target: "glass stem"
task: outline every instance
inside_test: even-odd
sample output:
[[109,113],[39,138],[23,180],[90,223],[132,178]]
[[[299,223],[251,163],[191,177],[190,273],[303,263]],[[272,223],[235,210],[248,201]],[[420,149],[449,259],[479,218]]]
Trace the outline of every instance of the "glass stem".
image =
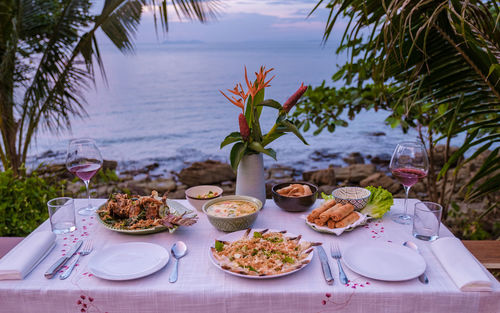
[[404,188],[405,193],[404,208],[404,215],[408,215],[408,203],[409,191],[411,187],[409,186],[403,186]]
[[90,197],[89,182],[91,181],[87,180],[83,180],[86,187],[88,202],[88,209],[91,209],[92,207],[90,199]]

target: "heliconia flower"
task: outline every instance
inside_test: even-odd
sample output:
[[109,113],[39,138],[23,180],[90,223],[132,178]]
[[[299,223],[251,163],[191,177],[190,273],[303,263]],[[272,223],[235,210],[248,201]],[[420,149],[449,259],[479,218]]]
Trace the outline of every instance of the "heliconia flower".
[[250,130],[246,119],[244,115],[245,114],[240,113],[239,116],[239,121],[240,133],[244,141],[247,141],[250,135]]
[[230,102],[239,107],[244,111],[244,106],[243,99],[237,99],[233,96],[230,98],[223,92],[220,90],[219,90],[221,94],[227,98]]
[[283,106],[283,110],[288,113],[293,107],[301,97],[306,91],[308,87],[309,86],[304,86],[304,84],[302,83],[298,90],[285,102]]

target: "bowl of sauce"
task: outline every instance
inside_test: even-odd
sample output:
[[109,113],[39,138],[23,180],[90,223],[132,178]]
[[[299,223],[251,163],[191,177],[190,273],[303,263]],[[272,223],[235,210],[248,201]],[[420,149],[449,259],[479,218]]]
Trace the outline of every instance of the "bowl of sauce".
[[235,195],[233,196],[226,196],[211,200],[207,202],[203,205],[202,210],[207,216],[210,223],[219,230],[227,232],[231,232],[248,228],[254,223],[262,206],[262,202],[254,197]]

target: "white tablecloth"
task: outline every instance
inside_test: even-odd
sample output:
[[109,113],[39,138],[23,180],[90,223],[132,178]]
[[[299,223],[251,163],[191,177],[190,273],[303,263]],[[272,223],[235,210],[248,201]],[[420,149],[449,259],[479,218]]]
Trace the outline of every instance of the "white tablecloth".
[[[414,239],[411,235],[411,226],[396,224],[386,217],[338,237],[316,232],[309,228],[300,217],[303,213],[289,213],[281,210],[271,200],[267,200],[265,207],[258,217],[253,228],[285,229],[297,234],[302,234],[305,240],[324,242],[328,254],[330,240],[338,240],[342,248],[358,243],[390,241],[399,244],[411,239],[418,244],[428,265],[427,273],[431,283],[425,286],[416,279],[403,282],[383,282],[365,278],[343,266],[351,282],[347,286],[339,283],[336,263],[330,258],[330,265],[335,278],[334,286],[325,284],[319,260],[315,256],[308,266],[296,273],[278,279],[254,280],[241,278],[226,274],[214,266],[209,259],[208,248],[213,240],[225,234],[214,229],[202,212],[197,224],[191,227],[182,227],[172,234],[166,232],[142,236],[134,236],[117,233],[106,229],[93,218],[78,216],[77,231],[69,235],[58,235],[56,248],[36,269],[22,281],[0,281],[0,312],[195,312],[380,312],[471,313],[475,312],[490,313],[500,312],[500,284],[495,281],[493,292],[461,292],[446,273],[430,250],[429,243]],[[68,280],[45,279],[43,274],[76,240],[91,237],[94,241],[95,252],[106,246],[126,242],[152,242],[169,249],[175,241],[182,240],[187,244],[189,253],[180,262],[178,283],[172,284],[167,281],[173,266],[172,257],[165,268],[150,276],[136,280],[119,282],[102,280],[89,273],[87,264],[92,255],[83,257],[72,276]],[[446,228],[442,227],[440,236],[453,236]],[[50,229],[46,221],[34,232]],[[401,209],[402,201],[398,199],[392,211]],[[84,206],[86,200],[77,200],[76,207]],[[101,204],[105,200],[94,200],[94,204]],[[185,205],[190,207],[186,200],[177,200]]]

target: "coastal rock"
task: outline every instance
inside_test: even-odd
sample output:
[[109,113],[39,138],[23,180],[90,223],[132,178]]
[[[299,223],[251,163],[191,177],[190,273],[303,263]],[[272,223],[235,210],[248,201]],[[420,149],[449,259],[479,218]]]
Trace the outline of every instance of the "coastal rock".
[[110,170],[114,171],[116,170],[118,165],[117,161],[113,160],[103,160],[102,170]]
[[372,158],[371,161],[372,164],[383,165],[389,165],[391,159],[391,155],[386,153],[382,153],[384,154],[379,154]]
[[321,193],[326,193],[324,194],[330,195],[333,191],[335,189],[339,187],[332,185],[323,185],[318,187],[318,198],[322,199],[321,198]]
[[384,132],[371,132],[369,135],[377,137],[381,136],[385,136],[387,134]]
[[359,182],[361,187],[365,187],[370,186],[379,187],[379,186],[387,190],[392,193],[397,193],[401,188],[402,190],[401,184],[392,179],[383,173],[378,172],[371,175]]
[[338,153],[332,153],[328,151],[330,150],[324,149],[320,149],[322,150],[317,150],[310,154],[309,157],[311,159],[314,161],[322,161],[332,159],[336,159],[340,156],[339,155]]
[[362,180],[374,173],[376,169],[374,164],[354,164],[347,167],[339,168],[335,168],[335,175],[338,181],[348,181],[352,183],[358,183]]
[[344,158],[342,160],[348,164],[364,164],[364,159],[360,152],[354,152],[352,153],[350,153],[348,157]]
[[202,185],[207,184],[214,184],[222,182],[222,181],[235,180],[236,176],[229,164],[223,163],[216,161],[212,160],[208,160],[203,162],[195,162],[190,166],[181,170],[179,174],[179,181],[188,186]]
[[[445,155],[445,145],[437,145],[435,148],[432,158],[433,163],[434,163],[436,168],[440,168],[446,163],[445,160],[446,160]],[[450,147],[448,154],[450,156],[459,149],[457,148],[459,147]],[[428,150],[427,152],[430,158],[430,154]],[[452,165],[453,168],[456,164],[456,163]]]
[[329,167],[331,168],[312,171],[304,172],[302,176],[305,181],[310,182],[318,186],[325,185],[335,185],[336,181],[336,173],[334,169],[335,168]]

